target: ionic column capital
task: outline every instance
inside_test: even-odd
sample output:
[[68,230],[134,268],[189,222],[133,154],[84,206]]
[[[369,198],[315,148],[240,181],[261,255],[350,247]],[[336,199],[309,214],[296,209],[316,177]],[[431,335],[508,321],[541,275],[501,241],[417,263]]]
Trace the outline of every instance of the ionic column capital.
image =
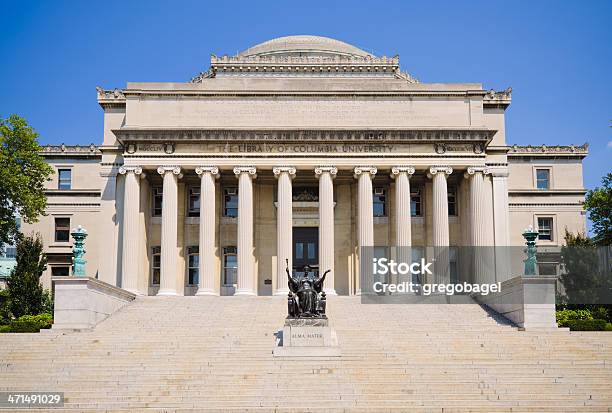
[[450,166],[431,166],[428,173],[428,177],[431,178],[437,174],[440,173],[444,175],[444,177],[448,176],[448,175],[452,174],[453,170]]
[[377,172],[377,168],[373,166],[359,166],[354,168],[354,177],[357,178],[361,175],[369,174],[372,178]]
[[394,178],[398,176],[403,173],[406,173],[409,177],[415,173],[415,168],[410,166],[394,166],[396,167],[392,167],[390,176],[392,177],[390,178]]
[[314,170],[315,175],[318,179],[322,174],[327,173],[329,173],[334,179],[338,171],[336,167],[332,166],[316,166]]
[[296,173],[296,168],[291,166],[276,166],[278,167],[273,167],[273,173],[275,177],[275,178],[279,178],[282,173],[287,173],[291,179],[292,178],[295,177]]
[[464,175],[465,178],[470,178],[470,176],[474,176],[476,174],[481,173],[483,176],[490,173],[489,169],[487,167],[481,166],[472,166],[474,167],[469,167]]
[[158,173],[163,176],[166,173],[170,172],[174,174],[175,175],[180,175],[181,173],[181,168],[178,166],[160,166],[156,169]]
[[233,171],[236,176],[236,177],[240,177],[241,174],[246,174],[251,175],[253,179],[256,178],[256,167],[252,166],[238,166],[233,168]]
[[138,166],[126,166],[124,165],[120,167],[118,171],[120,175],[121,174],[124,175],[130,172],[136,174],[134,175],[138,175],[142,174],[142,167]]
[[197,175],[202,176],[207,173],[211,174],[214,178],[219,178],[219,171],[218,167],[214,166],[200,166],[195,168],[195,171]]

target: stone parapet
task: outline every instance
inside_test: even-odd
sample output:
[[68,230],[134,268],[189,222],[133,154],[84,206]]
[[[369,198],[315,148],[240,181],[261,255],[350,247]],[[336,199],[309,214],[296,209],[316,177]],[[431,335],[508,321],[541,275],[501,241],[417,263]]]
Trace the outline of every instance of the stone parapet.
[[475,295],[475,299],[513,322],[522,330],[543,329],[557,329],[555,310],[555,297],[556,277],[531,277],[517,276],[501,283],[501,291],[487,295]]
[[52,281],[55,294],[54,311],[54,323],[52,329],[57,330],[81,330],[92,329],[99,323],[124,306],[130,303],[136,298],[135,294],[93,278],[89,277],[53,277]]

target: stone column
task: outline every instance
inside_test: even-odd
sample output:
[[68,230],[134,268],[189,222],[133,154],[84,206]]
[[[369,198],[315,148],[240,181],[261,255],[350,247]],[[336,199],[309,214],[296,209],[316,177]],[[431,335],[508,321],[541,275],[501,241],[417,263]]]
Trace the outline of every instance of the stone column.
[[238,197],[238,225],[237,248],[237,286],[235,295],[256,295],[255,270],[253,252],[253,194],[252,181],[256,176],[256,168],[252,166],[241,166],[234,168],[234,172],[237,177],[239,182]]
[[396,235],[396,247],[411,247],[411,207],[410,184],[410,177],[415,173],[415,168],[408,166],[397,166],[392,168],[391,173],[391,177],[395,179],[396,183],[395,188],[395,213]]
[[195,169],[196,173],[201,177],[200,204],[199,250],[199,285],[196,295],[219,295],[216,279],[219,275],[217,271],[216,248],[216,202],[215,181],[219,176],[219,171],[217,167],[211,166],[202,166]]
[[485,246],[486,232],[487,231],[492,229],[486,227],[485,222],[482,218],[485,216],[484,181],[485,167],[468,167],[465,177],[469,179],[470,185],[470,210],[471,232],[471,246]]
[[493,214],[495,231],[494,235],[495,255],[496,281],[504,281],[511,278],[511,273],[510,268],[511,256],[509,248],[510,242],[508,191],[508,171],[507,167],[490,167],[489,170],[491,172],[493,192]]
[[360,267],[359,276],[356,280],[356,294],[361,295],[361,282],[366,274],[362,274],[363,270],[371,267],[372,263],[373,255],[374,238],[373,233],[373,204],[372,179],[377,172],[377,168],[372,166],[359,166],[354,169],[354,175],[358,182],[358,242]]
[[[296,171],[295,167],[285,166],[273,167],[274,176],[278,179],[277,198],[278,202],[277,215],[277,274],[276,289],[273,295],[287,295],[289,292],[286,271],[287,264],[290,272],[292,272],[293,237],[292,236],[293,223],[292,210],[292,186],[291,179],[295,177]],[[288,265],[285,261],[288,260]]]
[[471,244],[473,251],[473,267],[474,281],[478,283],[484,282],[484,278],[487,264],[487,253],[486,248],[489,247],[487,240],[487,233],[493,229],[488,226],[486,218],[487,214],[486,209],[487,206],[486,197],[484,175],[488,173],[485,167],[477,166],[479,167],[468,167],[465,177],[469,179],[470,185],[470,202]]
[[[391,173],[391,177],[396,180],[395,189],[395,200],[394,204],[395,216],[395,259],[401,263],[408,263],[412,262],[411,239],[411,208],[410,185],[410,177],[415,173],[415,168],[408,166],[397,166],[392,168]],[[412,277],[408,275],[406,276],[397,275],[390,278],[391,282],[411,281]]]
[[182,290],[178,290],[183,287],[178,285],[178,249],[177,232],[178,210],[178,177],[181,171],[180,166],[160,166],[157,170],[163,178],[162,224],[161,231],[161,271],[160,288],[157,295],[166,296],[182,295]]
[[495,234],[494,235],[494,242],[496,247],[505,247],[510,245],[509,232],[509,217],[508,194],[508,177],[509,173],[506,167],[501,168],[489,168],[492,177],[493,195],[493,207]]
[[124,289],[136,294],[142,294],[138,289],[138,264],[140,259],[139,248],[139,233],[140,227],[139,223],[140,197],[140,187],[139,180],[142,173],[142,168],[138,166],[122,166],[119,170],[120,174],[125,175],[123,218],[123,238],[121,287]]
[[333,180],[337,173],[337,168],[332,166],[318,166],[314,171],[319,180],[319,267],[320,271],[323,272],[329,269],[330,271],[324,282],[324,291],[329,295],[336,295],[334,280],[335,276],[334,259],[335,259],[334,248],[335,239],[334,236],[334,221]]
[[448,282],[450,278],[449,269],[449,235],[448,202],[447,177],[453,172],[452,168],[447,166],[434,166],[430,168],[428,176],[433,179],[433,240],[434,254],[436,262],[434,266],[434,275],[436,283],[443,283]]
[[428,176],[433,179],[433,246],[449,246],[448,202],[447,177],[453,171],[451,167],[443,166],[435,166],[430,168]]

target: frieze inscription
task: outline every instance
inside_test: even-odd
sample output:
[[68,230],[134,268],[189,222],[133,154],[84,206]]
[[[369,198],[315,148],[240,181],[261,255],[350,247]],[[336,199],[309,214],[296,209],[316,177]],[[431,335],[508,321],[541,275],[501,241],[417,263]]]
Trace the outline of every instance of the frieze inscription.
[[199,144],[193,143],[176,145],[172,143],[156,144],[143,143],[127,145],[126,151],[129,155],[137,152],[143,154],[155,153],[160,154],[207,154],[280,154],[303,155],[310,154],[336,154],[340,155],[353,154],[371,154],[414,153],[461,154],[480,154],[484,150],[480,144],[428,144],[422,143],[400,144],[376,143],[298,143],[270,143],[266,142],[242,143],[224,142],[226,143],[205,143]]

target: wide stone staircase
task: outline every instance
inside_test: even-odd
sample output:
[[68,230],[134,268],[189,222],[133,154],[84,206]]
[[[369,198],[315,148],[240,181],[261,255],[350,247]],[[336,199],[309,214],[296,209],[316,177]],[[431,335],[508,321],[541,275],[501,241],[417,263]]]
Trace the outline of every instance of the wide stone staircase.
[[60,391],[65,393],[65,407],[53,411],[132,411],[185,412],[229,410],[242,411],[391,411],[447,412],[462,411],[491,412],[576,412],[612,411],[612,333],[577,333],[565,331],[522,332],[475,304],[440,305],[362,304],[358,297],[329,297],[328,312],[332,326],[336,329],[342,353],[340,358],[279,359],[272,356],[276,332],[281,328],[286,311],[286,299],[281,297],[140,297],[89,332],[25,334],[0,334],[0,390]]

